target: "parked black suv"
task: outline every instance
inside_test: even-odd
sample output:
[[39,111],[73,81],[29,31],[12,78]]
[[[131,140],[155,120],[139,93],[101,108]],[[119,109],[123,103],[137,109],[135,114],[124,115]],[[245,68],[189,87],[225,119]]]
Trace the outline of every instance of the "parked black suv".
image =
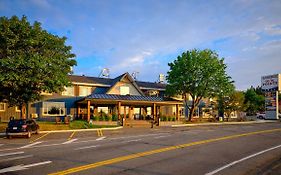
[[39,125],[34,121],[36,120],[28,119],[13,119],[9,121],[8,126],[6,129],[6,134],[7,138],[11,138],[13,136],[18,135],[22,135],[28,137],[26,138],[30,138],[32,133],[34,133],[38,134],[39,132]]

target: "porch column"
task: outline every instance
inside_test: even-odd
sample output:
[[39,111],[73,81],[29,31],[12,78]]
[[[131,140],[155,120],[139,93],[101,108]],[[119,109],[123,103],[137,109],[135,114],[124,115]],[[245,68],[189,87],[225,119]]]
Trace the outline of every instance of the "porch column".
[[153,119],[156,120],[157,114],[156,108],[156,104],[154,102],[153,105]]
[[126,106],[124,106],[124,122],[126,119]]
[[95,105],[94,108],[94,116],[97,117],[98,115],[98,106]]
[[80,115],[80,109],[81,111],[80,106],[80,104],[77,104],[77,116],[75,116],[77,120],[78,119]]
[[176,120],[179,121],[179,106],[180,105],[176,104]]
[[118,101],[117,110],[118,116],[118,120],[121,120],[121,103],[122,102]]
[[134,107],[130,106],[129,109],[129,119],[135,119],[133,117],[133,113]]
[[89,123],[90,119],[90,100],[88,100],[87,103],[87,120]]

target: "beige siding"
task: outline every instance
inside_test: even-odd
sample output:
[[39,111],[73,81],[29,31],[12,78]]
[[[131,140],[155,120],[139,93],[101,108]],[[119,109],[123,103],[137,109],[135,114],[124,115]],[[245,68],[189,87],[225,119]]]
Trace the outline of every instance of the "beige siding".
[[120,95],[120,88],[121,86],[125,86],[129,87],[130,96],[131,95],[141,95],[135,87],[134,85],[129,82],[119,82],[115,84],[112,88],[107,94],[113,94]]
[[11,116],[12,118],[12,116],[18,119],[20,118],[20,112],[16,112],[16,108],[14,107],[8,107],[8,104],[6,104],[6,106],[5,111],[0,111],[0,114],[1,122],[8,122]]

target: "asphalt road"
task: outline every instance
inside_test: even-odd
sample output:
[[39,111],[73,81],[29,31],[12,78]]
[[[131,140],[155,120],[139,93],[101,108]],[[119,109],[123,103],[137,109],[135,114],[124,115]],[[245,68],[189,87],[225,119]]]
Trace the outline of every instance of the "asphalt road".
[[31,139],[19,138],[14,138],[10,140],[5,138],[0,138],[0,174],[34,174],[38,175],[43,174],[66,174],[70,173],[77,174],[114,174],[131,175],[146,174],[151,175],[200,174],[204,175],[221,174],[280,174],[281,166],[281,122],[277,123],[270,123],[246,125],[210,126],[199,127],[163,128],[131,128],[112,131],[97,132],[51,133],[33,135]]

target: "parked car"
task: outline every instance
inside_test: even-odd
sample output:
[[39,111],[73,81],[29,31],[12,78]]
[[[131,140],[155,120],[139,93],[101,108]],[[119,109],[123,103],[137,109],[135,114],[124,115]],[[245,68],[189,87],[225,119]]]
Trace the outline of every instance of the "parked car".
[[32,133],[38,134],[39,132],[39,126],[36,122],[35,120],[29,119],[11,119],[8,124],[8,127],[6,129],[6,135],[9,140],[12,136],[16,136],[20,135],[25,136],[28,138],[30,138]]
[[265,113],[257,113],[256,115],[257,119],[265,119]]

